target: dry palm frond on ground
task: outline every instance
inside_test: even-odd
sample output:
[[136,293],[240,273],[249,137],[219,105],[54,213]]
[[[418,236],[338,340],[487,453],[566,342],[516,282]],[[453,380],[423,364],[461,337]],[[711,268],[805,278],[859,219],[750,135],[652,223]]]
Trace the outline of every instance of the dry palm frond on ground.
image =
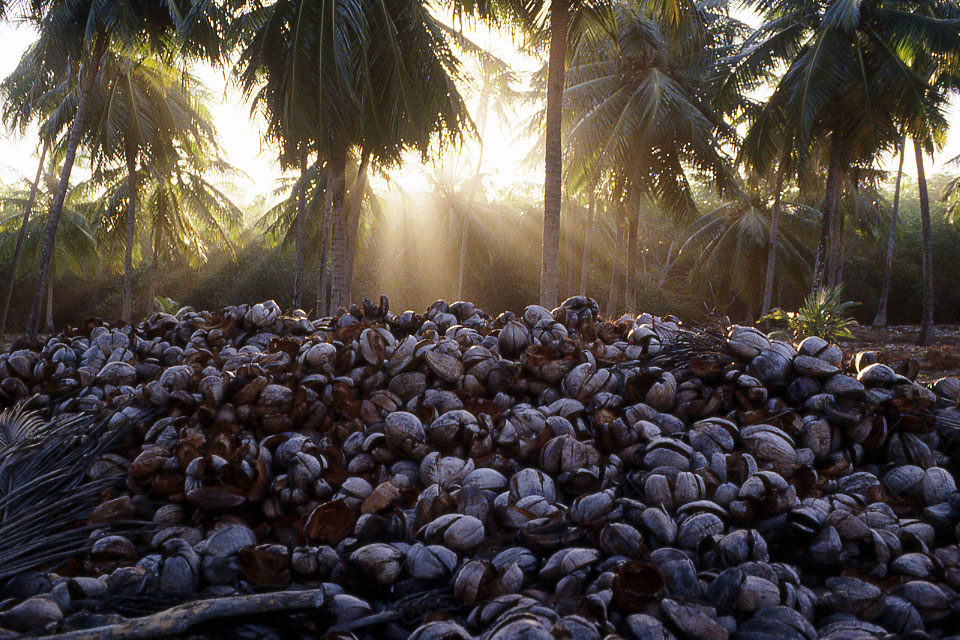
[[107,421],[80,414],[47,421],[37,413],[16,407],[0,412],[0,580],[43,566],[49,566],[72,557],[88,545],[89,528],[81,525],[100,500],[102,493],[116,478],[88,479],[88,472],[92,464],[115,443],[120,432],[107,432]]

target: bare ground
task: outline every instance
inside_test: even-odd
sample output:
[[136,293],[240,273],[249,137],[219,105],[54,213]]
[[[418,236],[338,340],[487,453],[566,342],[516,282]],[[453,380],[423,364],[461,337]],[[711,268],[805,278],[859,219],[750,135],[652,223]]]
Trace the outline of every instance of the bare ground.
[[871,350],[877,352],[882,362],[891,363],[908,359],[915,359],[920,365],[919,382],[930,382],[945,376],[960,376],[960,325],[937,325],[935,343],[930,346],[917,346],[916,342],[919,331],[918,325],[898,325],[883,329],[868,327],[859,327],[852,330],[857,339],[841,341],[842,348],[850,354],[864,350]]

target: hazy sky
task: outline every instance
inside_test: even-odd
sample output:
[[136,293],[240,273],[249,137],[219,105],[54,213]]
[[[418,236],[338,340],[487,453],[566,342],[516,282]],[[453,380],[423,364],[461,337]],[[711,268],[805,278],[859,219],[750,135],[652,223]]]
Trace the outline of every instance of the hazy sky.
[[[213,93],[214,100],[210,106],[226,158],[249,176],[249,180],[239,186],[249,199],[270,189],[280,173],[274,161],[275,151],[261,143],[262,121],[258,116],[251,117],[249,104],[243,104],[222,71],[203,69],[199,74]],[[492,185],[505,187],[517,182],[542,182],[542,169],[521,167],[521,161],[532,145],[532,140],[525,138],[517,139],[517,131],[534,108],[527,106],[503,123],[492,117],[487,124],[483,170]],[[477,145],[472,140],[459,153],[449,152],[430,166],[422,166],[418,156],[411,156],[402,170],[391,175],[406,189],[415,191],[427,188],[430,175],[442,172],[469,175],[472,171],[471,159],[476,157]],[[14,133],[4,132],[0,136],[0,168],[5,179],[12,179],[14,171],[32,178],[36,168],[36,134],[32,131],[22,138]],[[523,78],[539,66],[538,61],[522,52],[507,36],[481,28],[469,34],[475,41],[511,63]],[[16,65],[24,49],[36,37],[32,29],[4,24],[0,28],[0,77],[5,77]],[[960,101],[954,99],[950,107],[949,117],[954,126],[949,135],[947,146],[928,170],[932,173],[943,168],[943,162],[960,154]],[[905,171],[915,176],[916,170],[912,162],[905,162]],[[896,169],[895,159],[886,159],[886,169]],[[472,110],[476,105],[475,99],[467,99]],[[960,171],[954,164],[947,170]],[[749,16],[740,16],[752,22]]]

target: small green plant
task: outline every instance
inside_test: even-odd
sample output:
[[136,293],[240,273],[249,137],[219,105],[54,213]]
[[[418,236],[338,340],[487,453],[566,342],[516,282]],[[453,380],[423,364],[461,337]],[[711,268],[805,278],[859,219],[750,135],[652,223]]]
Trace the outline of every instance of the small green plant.
[[854,337],[850,329],[859,325],[854,319],[846,315],[849,310],[857,306],[858,302],[841,300],[841,286],[831,288],[825,287],[817,290],[807,297],[801,307],[795,312],[787,311],[778,308],[761,318],[759,322],[768,321],[781,326],[792,332],[795,339],[801,339],[811,336],[818,336],[830,341]]
[[167,313],[174,315],[180,307],[180,304],[168,297],[156,296],[154,298],[154,309],[162,313]]
[[175,301],[168,297],[155,296],[154,301],[154,306],[155,310],[164,313],[168,313],[179,318],[183,315],[182,314],[195,310],[190,306],[181,306],[179,302]]

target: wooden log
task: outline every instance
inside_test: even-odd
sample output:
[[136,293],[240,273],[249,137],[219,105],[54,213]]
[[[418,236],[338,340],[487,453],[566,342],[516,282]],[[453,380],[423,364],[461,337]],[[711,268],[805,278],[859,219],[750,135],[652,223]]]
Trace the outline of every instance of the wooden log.
[[198,624],[214,620],[246,615],[251,615],[301,609],[317,609],[323,605],[325,598],[324,588],[299,591],[288,591],[208,599],[190,602],[144,617],[129,620],[116,624],[46,636],[41,640],[81,640],[126,640],[159,638],[179,635]]

